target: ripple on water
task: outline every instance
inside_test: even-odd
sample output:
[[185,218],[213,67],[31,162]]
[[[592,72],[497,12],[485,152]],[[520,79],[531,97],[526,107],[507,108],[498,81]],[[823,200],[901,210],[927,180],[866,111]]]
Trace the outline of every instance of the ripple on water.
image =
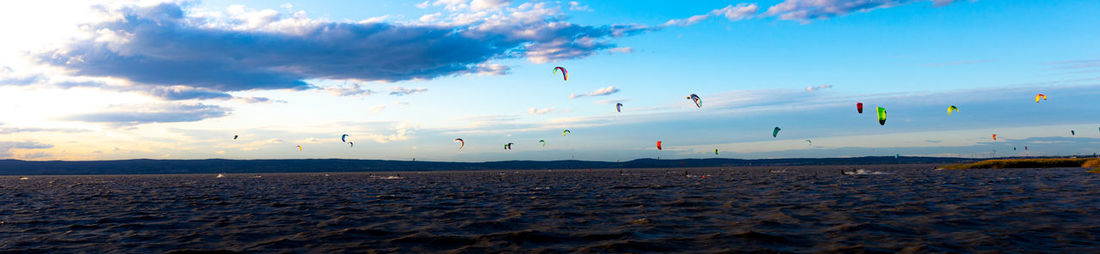
[[266,252],[644,252],[980,252],[1010,250],[1075,253],[1100,253],[1100,207],[1100,174],[1088,174],[1078,169],[935,171],[926,165],[893,165],[876,167],[793,167],[721,169],[465,172],[299,174],[206,175],[65,176],[0,177],[0,252],[80,252],[84,251],[197,253]]

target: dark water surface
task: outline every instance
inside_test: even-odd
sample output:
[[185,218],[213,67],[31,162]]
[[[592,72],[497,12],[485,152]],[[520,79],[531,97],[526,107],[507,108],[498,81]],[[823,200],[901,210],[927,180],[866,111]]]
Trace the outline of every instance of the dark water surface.
[[[620,170],[526,171],[392,173],[227,175],[223,178],[207,175],[56,176],[0,177],[0,251],[67,252],[166,252],[182,250],[261,252],[501,252],[902,252],[981,252],[985,251],[1075,253],[1100,253],[1100,174],[1090,174],[1079,168],[1067,169],[936,171],[925,165],[895,166],[686,169]],[[842,175],[840,169],[851,170],[863,168],[859,175]]]

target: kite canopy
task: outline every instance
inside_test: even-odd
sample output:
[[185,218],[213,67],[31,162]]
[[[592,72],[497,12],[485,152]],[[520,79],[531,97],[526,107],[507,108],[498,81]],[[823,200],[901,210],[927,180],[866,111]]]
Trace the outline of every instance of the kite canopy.
[[1040,102],[1040,98],[1042,100],[1047,100],[1047,97],[1043,94],[1037,94],[1035,97],[1035,102],[1038,103]]
[[693,101],[696,104],[697,108],[701,108],[702,104],[701,99],[698,95],[694,94],[692,94],[686,97],[689,99]]
[[618,103],[617,102],[616,107],[617,112],[621,112],[621,109],[623,105],[622,103]]
[[656,144],[656,146],[658,150],[662,150],[662,141],[657,141]]
[[238,139],[239,136],[238,135],[234,135],[233,139],[235,140]]
[[460,142],[460,147],[457,149],[460,150],[464,147],[464,140],[461,138],[457,138],[453,140],[456,142]]
[[952,113],[953,112],[957,112],[960,110],[954,105],[950,105],[947,110],[947,114],[950,116]]
[[995,142],[997,139],[997,134],[992,134],[992,138]]
[[301,145],[297,145],[297,147],[301,152],[303,149]]
[[1073,130],[1071,130],[1071,135],[1075,135],[1075,131]]
[[349,143],[349,147],[353,147],[354,145],[354,143],[352,142],[347,142]]
[[515,143],[508,143],[504,145],[504,149],[507,150],[511,150],[511,146]]
[[539,144],[540,142],[543,148],[544,147],[546,146],[546,141],[544,140],[539,140]]
[[571,133],[571,131],[567,129],[565,130],[563,130],[562,135],[565,136],[567,134]]
[[886,112],[885,108],[881,107],[876,107],[877,110],[878,120],[880,124],[880,125],[884,125],[886,121]]
[[564,82],[568,80],[568,76],[567,72],[565,68],[560,66],[558,66],[554,68],[554,73],[557,74],[559,70],[561,71],[563,78]]
[[777,137],[777,135],[781,130],[781,128],[779,127],[775,127],[773,130],[773,138]]
[[346,139],[346,138],[350,136],[349,134],[342,134],[341,137],[341,141],[343,142],[347,142]]
[[863,103],[861,102],[857,102],[856,106],[857,110],[858,113],[861,114],[863,113]]

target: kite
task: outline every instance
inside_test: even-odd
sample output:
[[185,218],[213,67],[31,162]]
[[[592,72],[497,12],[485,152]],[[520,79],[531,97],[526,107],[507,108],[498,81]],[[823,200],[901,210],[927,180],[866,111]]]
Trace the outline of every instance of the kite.
[[563,67],[562,67],[559,66],[554,68],[554,73],[557,74],[558,70],[560,70],[562,74],[563,78],[563,80],[567,81],[568,79],[568,75],[566,69]]
[[545,147],[546,145],[546,141],[544,140],[539,140],[539,141],[542,145],[542,147]]
[[856,107],[858,113],[861,114],[863,113],[863,103],[861,102],[857,102]]
[[511,146],[515,143],[508,143],[504,145],[504,149],[507,150],[511,150]]
[[348,147],[353,147],[354,145],[354,143],[352,142],[348,142],[350,146]]
[[656,144],[656,146],[658,150],[662,150],[662,141],[657,141]]
[[886,121],[886,113],[885,108],[881,107],[876,107],[878,116],[878,120],[880,124],[880,125],[884,125]]
[[303,149],[301,145],[297,145],[297,147],[301,152]]
[[950,116],[952,113],[953,112],[957,112],[960,110],[954,105],[950,105],[947,110],[947,114]]
[[689,99],[693,101],[699,109],[702,105],[701,99],[698,95],[694,94],[692,94],[686,97]]
[[564,136],[567,134],[571,133],[571,131],[567,129],[563,131],[562,134]]
[[617,112],[621,112],[621,109],[623,105],[622,103],[618,103],[617,102],[616,107]]
[[1073,130],[1071,130],[1071,135],[1075,135],[1075,131]]
[[234,135],[233,139],[235,140],[238,139],[239,136],[238,135]]
[[1047,100],[1047,97],[1043,94],[1037,94],[1035,97],[1035,102],[1038,103],[1040,102],[1040,99],[1045,100]]
[[773,130],[773,138],[777,137],[777,134],[780,132],[781,128],[779,127],[775,127]]
[[717,155],[719,154],[719,150],[717,147],[714,151],[716,156]]
[[812,141],[810,139],[804,140],[809,143],[807,144],[811,146],[812,146]]
[[347,142],[346,139],[346,138],[351,135],[347,134],[342,134],[341,139],[342,142]]
[[460,150],[464,147],[464,140],[461,138],[457,138],[455,139],[454,140],[454,141],[459,142],[461,143],[460,147],[457,149]]
[[992,138],[995,142],[997,139],[997,134],[992,134]]

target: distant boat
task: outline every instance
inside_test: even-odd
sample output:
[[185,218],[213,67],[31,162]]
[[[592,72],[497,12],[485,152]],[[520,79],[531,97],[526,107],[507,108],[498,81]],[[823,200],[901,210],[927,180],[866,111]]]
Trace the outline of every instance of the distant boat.
[[222,178],[225,176],[223,174],[219,174],[215,177],[218,178]]

